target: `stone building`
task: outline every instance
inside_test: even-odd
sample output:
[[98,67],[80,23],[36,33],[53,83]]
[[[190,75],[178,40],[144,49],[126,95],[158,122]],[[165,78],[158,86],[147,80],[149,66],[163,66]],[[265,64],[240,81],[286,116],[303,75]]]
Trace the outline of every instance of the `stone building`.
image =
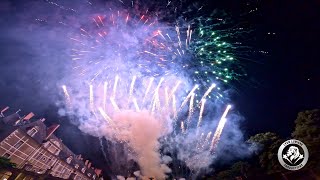
[[47,127],[44,123],[45,119],[33,119],[34,113],[29,113],[28,115],[21,117],[18,112],[5,116],[6,112],[8,108],[6,108],[1,111],[0,118],[0,156],[11,159],[9,160],[16,164],[16,168],[24,171],[33,172],[34,174],[43,175],[65,179],[83,180],[94,179],[98,179],[101,173],[101,169],[95,169],[87,159],[84,163],[82,156],[80,155],[76,155],[62,143],[62,141],[53,134],[58,129],[59,125],[54,125]]

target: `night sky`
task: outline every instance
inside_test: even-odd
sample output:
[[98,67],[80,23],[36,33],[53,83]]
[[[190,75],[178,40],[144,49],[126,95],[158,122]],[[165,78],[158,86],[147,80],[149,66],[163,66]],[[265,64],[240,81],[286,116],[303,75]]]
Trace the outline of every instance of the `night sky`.
[[[316,108],[320,108],[320,68],[319,64],[320,38],[320,1],[279,0],[257,1],[249,1],[227,0],[225,1],[212,3],[212,9],[218,7],[235,14],[257,8],[255,12],[251,13],[243,20],[254,27],[254,35],[250,41],[253,50],[260,50],[268,52],[268,54],[253,55],[252,62],[245,62],[248,75],[245,83],[238,83],[237,92],[234,96],[234,106],[245,119],[241,125],[247,137],[256,133],[270,131],[278,133],[284,137],[289,137],[294,127],[294,121],[299,111]],[[19,34],[16,39],[12,29],[15,25],[15,18],[26,19],[25,21],[32,21],[27,17],[21,17],[21,12],[27,12],[22,1],[0,1],[0,60],[0,107],[11,106],[13,111],[21,108],[25,114],[32,111],[40,117],[44,116],[48,118],[48,123],[61,123],[62,127],[58,130],[58,134],[74,152],[86,154],[100,165],[101,152],[97,159],[92,158],[99,153],[99,149],[93,150],[87,145],[91,142],[92,138],[84,135],[65,119],[58,118],[56,114],[57,110],[52,99],[56,98],[59,94],[51,94],[55,87],[58,92],[57,84],[47,82],[51,80],[59,80],[61,75],[55,72],[65,71],[65,69],[59,69],[52,65],[40,67],[37,61],[45,61],[44,57],[40,57],[28,51],[32,45],[19,40],[20,36],[28,40],[28,35]],[[58,63],[61,59],[51,59],[52,64]],[[38,42],[46,46],[40,35]],[[41,80],[36,78],[40,75],[45,78]],[[66,132],[70,128],[75,130]],[[74,143],[79,141],[83,143]]]
[[[318,43],[320,39],[319,30],[320,30],[319,21],[319,2],[313,1],[307,3],[300,1],[267,1],[259,3],[260,15],[257,22],[260,27],[260,32],[265,31],[266,35],[259,40],[257,44],[266,48],[269,53],[262,65],[257,65],[254,69],[252,73],[260,85],[255,88],[244,89],[244,94],[239,99],[239,108],[247,120],[245,127],[253,133],[264,131],[273,131],[284,136],[289,136],[293,129],[295,119],[299,111],[316,108],[320,108],[320,75],[319,64],[317,56],[319,47]],[[271,32],[270,36],[267,32]]]

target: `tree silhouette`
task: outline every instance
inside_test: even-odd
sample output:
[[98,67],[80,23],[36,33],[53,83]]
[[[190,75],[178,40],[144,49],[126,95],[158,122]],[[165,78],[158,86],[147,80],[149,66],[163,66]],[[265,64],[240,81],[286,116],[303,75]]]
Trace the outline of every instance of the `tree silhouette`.
[[249,138],[248,142],[251,143],[255,143],[258,147],[258,154],[259,164],[262,169],[267,173],[272,173],[282,171],[283,169],[279,163],[278,161],[277,154],[279,148],[284,141],[275,133],[269,132],[265,133],[260,133],[253,136]]
[[313,110],[309,110],[298,113],[298,117],[295,121],[295,128],[292,134],[293,138],[301,141],[307,146],[309,153],[309,159],[307,165],[306,163],[306,168],[311,168],[320,171],[320,111],[319,109],[315,109]]
[[250,168],[250,164],[248,162],[244,162],[240,161],[233,164],[230,169],[223,171],[222,171],[217,175],[217,179],[222,179],[220,180],[227,179],[235,179],[237,177],[247,177]]
[[11,162],[10,163],[10,159],[4,157],[0,157],[0,169],[5,168],[9,168],[16,167],[16,164]]

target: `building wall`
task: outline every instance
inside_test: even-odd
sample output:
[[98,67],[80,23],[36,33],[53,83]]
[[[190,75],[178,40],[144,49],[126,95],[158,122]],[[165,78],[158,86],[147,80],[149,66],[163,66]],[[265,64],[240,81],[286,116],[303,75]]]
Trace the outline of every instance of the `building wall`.
[[36,128],[33,128],[25,132],[20,129],[17,129],[14,131],[2,141],[0,143],[0,156],[2,156],[10,159],[10,161],[16,164],[17,168],[22,170],[26,170],[30,172],[34,172],[37,174],[46,176],[46,174],[50,174],[54,177],[58,177],[64,179],[75,179],[84,180],[95,179],[91,173],[89,178],[85,173],[84,175],[85,171],[81,172],[82,168],[73,167],[67,159],[60,159],[58,156],[62,149],[61,144],[56,140],[52,139],[42,144],[40,144],[32,137],[40,130]]
[[[30,171],[40,174],[45,174],[50,168],[50,174],[55,177],[58,177],[64,179],[68,179],[75,169],[71,166],[54,155],[55,152],[57,156],[60,151],[54,143],[48,143],[43,145],[39,144],[31,137],[25,133],[18,129],[17,129],[1,142],[0,143],[0,156],[10,158],[10,161],[16,164],[19,169],[23,168]],[[86,179],[90,179],[80,173],[77,177],[80,177],[81,180]],[[51,152],[47,151],[50,150]]]
[[16,163],[17,167],[17,168],[21,168],[24,166],[25,162],[31,155],[36,149],[39,145],[36,142],[17,130],[13,132],[6,138],[0,143],[0,155],[4,157],[10,158],[12,162]]
[[44,146],[41,146],[37,148],[32,155],[31,155],[26,163],[32,165],[32,167],[26,170],[37,172],[42,174],[52,167],[53,167],[54,163],[58,160],[58,158],[42,147]]
[[89,178],[85,176],[81,173],[80,172],[76,172],[76,174],[74,178],[74,180],[85,180],[89,179]]
[[59,177],[65,179],[69,179],[69,178],[74,170],[73,168],[63,161],[59,160],[55,163],[55,164],[50,173],[51,175],[55,177]]

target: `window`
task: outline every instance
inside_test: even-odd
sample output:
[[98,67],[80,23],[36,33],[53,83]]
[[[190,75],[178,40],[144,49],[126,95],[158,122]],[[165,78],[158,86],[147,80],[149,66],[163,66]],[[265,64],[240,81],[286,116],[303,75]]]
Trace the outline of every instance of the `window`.
[[8,171],[3,171],[1,172],[0,173],[0,178],[1,180],[5,180],[9,179],[12,174],[12,172]]
[[36,127],[38,126],[34,127],[31,129],[27,131],[27,134],[31,136],[32,138],[38,131],[38,127]]
[[86,169],[84,166],[81,170],[82,173],[84,173]]
[[55,149],[54,153],[52,154],[58,155],[60,151],[59,149]]
[[43,157],[42,160],[43,161],[45,162],[47,159],[46,157]]
[[10,157],[10,154],[6,153],[3,155],[3,157],[8,158]]
[[91,177],[91,173],[86,174],[89,176],[87,177]]
[[66,160],[67,163],[70,164],[73,158],[72,156],[69,156]]
[[76,163],[75,168],[78,169],[79,167],[78,163],[77,165]]
[[29,171],[33,171],[33,166],[29,164],[26,164],[25,166],[25,170]]
[[21,145],[25,142],[22,141],[17,142],[14,146],[14,148],[16,148],[17,149],[21,147]]
[[40,159],[42,155],[43,157],[43,154],[41,153],[37,155],[36,159]]

